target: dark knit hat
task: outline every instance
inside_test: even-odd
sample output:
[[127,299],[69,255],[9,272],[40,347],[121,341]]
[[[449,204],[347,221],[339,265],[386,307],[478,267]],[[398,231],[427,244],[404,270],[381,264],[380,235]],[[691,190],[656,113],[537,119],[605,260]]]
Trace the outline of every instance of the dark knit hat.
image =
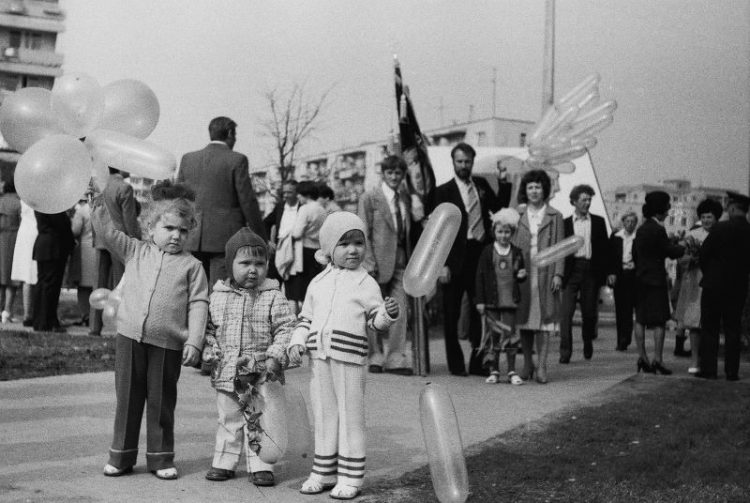
[[669,212],[671,198],[668,193],[661,191],[654,191],[646,194],[645,199],[645,204],[643,208],[644,217],[649,218],[657,214]]
[[232,265],[237,252],[241,248],[248,246],[254,247],[257,246],[262,247],[266,253],[266,257],[268,257],[268,246],[264,239],[247,227],[243,227],[234,234],[227,242],[225,246],[225,257],[227,273],[231,278],[232,272]]

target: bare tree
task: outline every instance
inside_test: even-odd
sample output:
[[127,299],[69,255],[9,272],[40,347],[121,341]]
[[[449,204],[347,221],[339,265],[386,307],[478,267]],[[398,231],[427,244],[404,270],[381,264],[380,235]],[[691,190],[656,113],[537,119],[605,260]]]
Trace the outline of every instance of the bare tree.
[[328,96],[332,88],[328,89],[319,96],[309,97],[306,92],[306,84],[294,83],[289,91],[281,90],[278,87],[267,91],[263,95],[268,105],[270,114],[268,118],[261,122],[264,136],[270,137],[274,142],[274,156],[278,162],[279,174],[282,182],[292,177],[294,173],[294,161],[295,151],[299,144],[313,134],[317,125],[317,121],[327,102]]

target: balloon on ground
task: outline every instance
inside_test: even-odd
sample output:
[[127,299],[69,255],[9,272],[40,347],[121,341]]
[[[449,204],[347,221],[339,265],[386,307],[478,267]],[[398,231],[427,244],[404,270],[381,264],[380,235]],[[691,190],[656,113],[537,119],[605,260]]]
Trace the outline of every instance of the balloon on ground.
[[46,89],[34,87],[27,87],[19,90],[11,94],[4,99],[0,108],[0,132],[5,140],[12,148],[21,153],[29,149],[34,143],[50,135],[64,133],[51,109],[51,92]]
[[160,111],[159,103],[155,94],[145,83],[131,79],[123,79],[111,83],[103,87],[104,103],[103,115],[96,129],[110,130],[133,136],[140,139],[146,139],[156,127],[159,119]]
[[16,187],[19,197],[36,211],[52,214],[65,211],[73,207],[85,193],[91,176],[91,157],[84,144],[70,135],[52,135],[39,140],[20,157],[14,175]]
[[278,381],[268,381],[261,389],[264,404],[260,422],[263,432],[260,442],[260,448],[258,455],[263,462],[271,464],[277,463],[284,455],[288,446],[287,423],[285,405],[285,395],[283,385]]
[[103,160],[108,166],[140,176],[157,180],[169,178],[174,174],[177,164],[175,156],[170,152],[152,143],[120,132],[102,129],[97,129],[89,134],[86,138],[86,144],[92,150],[92,155]]
[[434,490],[438,500],[442,503],[464,503],[468,497],[469,489],[468,476],[459,427],[451,397],[444,388],[434,385],[428,385],[422,392],[419,399],[420,415],[424,441],[428,455],[431,476]]
[[578,251],[584,244],[584,237],[573,235],[548,248],[544,249],[532,258],[532,263],[538,267],[545,267],[561,259]]
[[427,295],[434,287],[447,259],[461,224],[461,214],[459,209],[451,203],[442,203],[432,212],[409,261],[406,267],[404,275],[404,288],[406,293],[414,297],[421,297]]
[[[285,402],[287,429],[287,446],[285,458],[291,462],[300,459],[305,459],[312,456],[313,450],[313,432],[311,426],[311,421],[306,403],[302,394],[298,390],[286,385],[285,394]],[[307,462],[305,462],[305,467],[307,467]]]
[[57,78],[52,90],[51,102],[52,110],[64,131],[78,138],[82,138],[95,128],[100,121],[104,110],[104,99],[101,87],[95,79],[85,74],[79,73],[70,73]]

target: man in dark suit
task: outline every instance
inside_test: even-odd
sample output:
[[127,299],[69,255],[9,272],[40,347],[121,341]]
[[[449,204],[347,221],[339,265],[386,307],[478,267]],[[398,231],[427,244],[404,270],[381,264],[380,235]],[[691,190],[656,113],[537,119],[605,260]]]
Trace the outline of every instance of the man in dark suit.
[[730,381],[738,380],[741,344],[740,335],[742,312],[748,290],[748,274],[750,274],[750,224],[746,218],[750,204],[750,198],[733,192],[728,192],[729,200],[727,207],[728,220],[716,223],[702,245],[699,259],[702,272],[701,319],[702,331],[699,347],[699,371],[695,376],[709,379],[717,377],[717,365],[720,328],[723,324],[725,339],[725,356],[724,367],[726,379]]
[[599,290],[606,280],[609,257],[609,247],[605,221],[603,217],[589,213],[590,205],[595,192],[591,186],[584,184],[574,186],[570,193],[570,203],[575,207],[574,214],[564,220],[565,237],[576,235],[584,238],[584,245],[574,254],[566,257],[565,274],[563,278],[563,290],[560,351],[560,363],[569,364],[572,353],[572,324],[577,302],[581,303],[583,352],[585,360],[591,359],[593,352],[593,340],[597,338],[598,304]]
[[[141,230],[138,221],[138,204],[135,198],[133,188],[124,180],[129,174],[110,167],[107,183],[102,193],[102,199],[107,209],[114,228],[132,237],[141,238]],[[94,246],[97,250],[98,263],[97,288],[113,289],[119,284],[124,272],[124,264],[109,252],[101,238],[94,234]],[[91,321],[90,335],[100,335],[103,325],[102,315],[103,311],[99,309],[93,309],[91,315]]]
[[35,212],[38,234],[33,249],[33,259],[37,261],[38,273],[38,280],[34,290],[33,327],[35,331],[44,331],[65,332],[59,321],[57,314],[60,293],[67,260],[74,246],[74,238],[72,232],[70,219],[65,212],[54,214]]
[[610,238],[610,253],[611,257],[607,282],[614,291],[617,336],[616,351],[626,351],[632,341],[634,309],[635,311],[636,291],[635,266],[632,253],[638,217],[634,211],[626,212],[621,218],[622,229],[614,232]]
[[181,160],[177,181],[187,185],[196,192],[197,227],[190,235],[186,247],[201,261],[209,279],[209,285],[227,277],[224,255],[225,244],[232,235],[245,225],[265,239],[266,234],[258,204],[249,175],[247,156],[233,151],[236,140],[236,122],[226,117],[216,117],[209,124],[210,143],[203,149],[185,154]]
[[[500,171],[499,189],[497,195],[485,179],[471,176],[476,152],[471,146],[465,143],[458,143],[451,152],[455,175],[452,180],[436,188],[434,201],[436,206],[447,201],[459,207],[462,218],[459,230],[440,278],[443,287],[444,317],[444,333],[449,371],[455,375],[467,376],[463,354],[458,339],[458,322],[463,294],[466,292],[469,297],[470,312],[469,337],[472,348],[478,347],[481,340],[481,322],[473,301],[474,293],[474,283],[479,257],[484,246],[492,241],[490,214],[508,205],[511,195],[511,184],[505,181],[504,173]],[[483,375],[487,373],[482,367],[481,357],[473,351],[468,370],[471,374]]]

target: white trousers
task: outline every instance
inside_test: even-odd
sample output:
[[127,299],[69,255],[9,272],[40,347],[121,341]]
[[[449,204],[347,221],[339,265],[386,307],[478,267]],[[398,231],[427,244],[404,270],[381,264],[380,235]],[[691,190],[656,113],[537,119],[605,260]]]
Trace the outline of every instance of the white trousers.
[[[246,421],[242,411],[243,409],[235,395],[231,393],[217,390],[218,429],[217,430],[214,456],[212,466],[218,468],[229,470],[235,470],[239,462],[240,457],[244,448],[248,472],[269,471],[273,472],[273,465],[263,462],[256,453],[248,449],[246,443]],[[266,396],[264,383],[258,387],[261,395]]]
[[313,469],[310,477],[324,484],[337,483],[358,487],[362,486],[365,467],[365,448],[366,450],[364,403],[366,370],[365,366],[328,359],[324,360],[313,358],[310,390],[314,421],[315,453]]

